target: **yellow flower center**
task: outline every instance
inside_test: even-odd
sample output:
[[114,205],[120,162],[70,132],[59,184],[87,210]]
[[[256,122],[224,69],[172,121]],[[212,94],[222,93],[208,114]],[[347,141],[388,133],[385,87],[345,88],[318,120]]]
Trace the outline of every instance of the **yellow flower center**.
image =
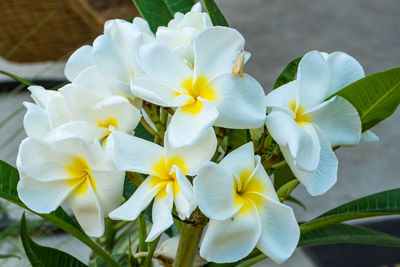
[[239,173],[239,181],[235,179],[234,198],[236,205],[241,205],[243,202],[243,205],[239,212],[247,213],[254,205],[258,210],[260,208],[263,201],[263,197],[258,194],[264,195],[267,191],[264,184],[262,183],[262,179],[255,177],[251,177],[253,171],[249,169],[245,169]]
[[217,96],[216,91],[208,84],[208,80],[203,76],[199,76],[195,82],[193,82],[193,76],[182,83],[181,82],[181,87],[187,91],[183,94],[193,97],[187,104],[182,107],[182,111],[190,113],[195,114],[199,113],[202,109],[202,105],[203,105],[202,101],[198,100],[198,96],[202,98],[209,101],[214,101]]
[[82,158],[78,157],[76,157],[66,167],[68,172],[71,178],[67,180],[68,185],[75,188],[72,193],[75,194],[83,194],[87,191],[89,182],[93,189],[94,190],[96,190],[96,184],[91,174],[90,173],[90,168],[86,160]]
[[180,188],[177,180],[175,172],[171,173],[171,170],[174,164],[185,174],[187,170],[185,166],[185,160],[179,157],[173,157],[168,159],[168,162],[163,156],[160,160],[155,163],[152,169],[158,174],[150,177],[152,184],[152,188],[161,184],[160,190],[157,195],[157,197],[161,198],[165,197],[167,193],[166,188],[168,184],[170,184],[174,194],[175,195],[180,192]]
[[305,113],[304,107],[301,104],[298,108],[296,102],[297,101],[294,101],[290,103],[290,108],[295,114],[294,120],[301,128],[303,124],[306,123],[310,122],[310,118],[309,115],[303,113]]

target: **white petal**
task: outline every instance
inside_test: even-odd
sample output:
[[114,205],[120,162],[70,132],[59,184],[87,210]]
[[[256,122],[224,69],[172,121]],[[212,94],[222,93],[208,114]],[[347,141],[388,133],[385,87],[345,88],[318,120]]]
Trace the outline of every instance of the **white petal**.
[[291,104],[296,102],[297,92],[299,89],[299,82],[295,80],[295,81],[290,82],[270,92],[265,98],[266,102],[267,109],[276,108],[287,113],[295,115],[291,109],[290,110]]
[[262,230],[260,238],[256,247],[259,249],[276,263],[281,263],[285,261],[290,257],[297,246],[300,235],[300,230],[293,212],[292,208],[267,198],[265,200],[259,212]]
[[25,138],[21,143],[18,154],[18,161],[19,165],[18,168],[20,172],[25,172],[29,176],[38,181],[46,182],[48,181],[63,180],[71,177],[66,167],[66,163],[62,157],[58,153],[54,152],[50,145],[39,139]]
[[48,90],[47,90],[41,86],[30,86],[27,88],[31,93],[31,98],[42,108],[47,109],[48,104],[49,104],[52,99],[58,96],[60,96],[60,93],[56,91]]
[[78,76],[74,79],[73,84],[76,87],[88,91],[92,94],[96,95],[100,99],[108,97],[112,95],[112,90],[109,88],[107,79],[108,81],[110,76],[104,75],[104,73],[101,73],[96,66],[91,66],[80,72]]
[[193,187],[187,178],[175,164],[172,168],[172,172],[175,174],[177,181],[178,186],[173,188],[174,200],[175,206],[178,213],[179,217],[183,220],[190,217],[191,213],[193,212],[196,207],[196,202],[195,200]]
[[247,213],[239,212],[233,217],[223,221],[210,220],[200,248],[200,255],[207,260],[218,263],[233,262],[237,261],[247,256],[255,247],[260,237],[261,231],[261,225],[259,216],[257,210],[252,204],[248,204]]
[[103,127],[113,126],[117,129],[124,132],[132,133],[133,131],[139,123],[141,116],[140,111],[134,106],[125,98],[121,96],[114,96],[107,98],[95,105],[93,108],[96,112],[100,120]]
[[128,66],[125,56],[122,51],[120,46],[112,39],[106,35],[102,35],[97,37],[93,44],[93,52],[97,67],[104,73],[111,75],[124,82],[129,83],[132,69],[131,71],[129,64]]
[[158,82],[148,77],[139,75],[135,75],[131,80],[131,90],[133,94],[151,103],[162,106],[173,107],[181,106],[189,101],[191,97],[182,94],[178,95],[174,84]]
[[113,210],[119,206],[122,200],[123,194],[123,189],[125,176],[125,172],[121,171],[113,170],[108,171],[100,170],[91,170],[90,172],[96,185],[95,190],[96,194],[101,205],[103,209],[104,214],[106,215]]
[[301,128],[290,115],[284,112],[278,111],[273,111],[267,116],[266,123],[268,130],[273,138],[280,146],[284,146],[288,145],[291,154],[295,159],[298,165],[305,170],[312,171],[316,169],[318,165],[318,160],[320,156],[320,145],[315,131],[310,123],[303,123]]
[[160,191],[155,198],[152,209],[152,216],[153,224],[151,230],[146,239],[146,242],[150,242],[156,239],[159,235],[170,227],[173,223],[173,219],[171,214],[173,206],[173,195],[174,197],[171,187],[169,183],[165,188]]
[[85,232],[88,235],[92,237],[99,237],[103,235],[104,231],[104,216],[102,208],[92,187],[88,179],[86,181],[88,189],[83,193],[72,193],[67,199],[67,201],[76,218],[78,222]]
[[92,92],[77,87],[73,84],[69,84],[60,89],[60,91],[64,97],[65,100],[71,112],[72,120],[84,120],[93,125],[97,125],[98,120],[96,114],[93,110],[92,107],[96,104],[102,100],[102,98]]
[[160,43],[154,43],[150,44],[142,45],[138,50],[137,58],[141,67],[146,74],[153,79],[160,81],[172,82],[178,85],[182,83],[191,78],[193,74],[189,67],[177,56],[172,53],[166,46]]
[[256,155],[255,158],[256,166],[253,172],[249,178],[245,187],[244,191],[249,192],[254,192],[262,194],[267,197],[278,202],[279,202],[279,199],[272,183],[272,182],[261,163],[261,159],[259,155]]
[[22,103],[24,104],[24,105],[27,109],[27,111],[24,117],[23,124],[24,124],[24,128],[28,136],[34,138],[42,138],[50,131],[49,120],[47,112],[41,108],[37,105],[27,102]]
[[230,72],[217,77],[209,83],[212,88],[215,89],[217,96],[213,102],[219,112],[219,116],[214,126],[237,129],[257,128],[264,124],[266,111],[265,98],[264,92],[260,84],[252,77],[250,75],[244,74],[243,78]]
[[85,121],[73,121],[64,124],[50,131],[46,136],[46,141],[52,142],[63,139],[68,138],[74,137],[82,139],[90,143],[94,142],[96,140],[100,140],[108,134],[108,131],[103,128],[97,127],[90,125]]
[[239,179],[239,174],[245,170],[253,171],[255,166],[254,157],[254,151],[253,142],[248,142],[250,143],[245,144],[226,155],[219,164],[222,167],[227,171],[231,173],[235,176],[238,181]]
[[54,128],[64,124],[71,121],[71,115],[70,110],[67,105],[64,98],[60,95],[55,97],[48,103],[47,110],[49,118],[49,122],[50,128]]
[[333,152],[328,140],[323,135],[317,128],[318,136],[321,147],[321,150],[318,168],[312,172],[307,172],[298,167],[295,163],[293,158],[287,148],[281,146],[281,150],[289,166],[298,180],[304,185],[309,193],[314,196],[324,194],[328,190],[335,184],[337,180],[338,160]]
[[361,121],[357,110],[345,99],[339,96],[337,96],[323,103],[308,114],[313,124],[316,124],[328,139],[331,145],[331,146],[346,145],[354,145],[360,143],[361,133]]
[[70,193],[74,188],[69,186],[67,182],[63,180],[59,181],[41,182],[33,179],[23,173],[20,174],[21,178],[17,185],[18,195],[21,200],[27,207],[36,212],[41,213],[49,213],[57,209],[64,201]]
[[161,160],[164,156],[164,150],[161,146],[137,137],[131,136],[122,132],[114,131],[108,138],[107,142],[112,142],[110,145],[115,162],[117,168],[121,170],[138,172],[140,173],[158,175],[153,169],[155,164]]
[[195,41],[194,47],[195,51],[195,62],[194,69],[197,76],[204,75],[209,81],[225,73],[231,73],[235,61],[237,57],[243,49],[245,41],[242,35],[237,31],[231,28],[217,26],[215,27],[208,28],[198,35]]
[[364,142],[379,142],[379,138],[376,134],[369,130],[368,130],[364,132],[363,132],[361,136],[361,141]]
[[138,30],[145,34],[148,38],[147,38],[149,41],[154,39],[154,34],[151,30],[147,21],[140,17],[135,17],[132,22],[132,24],[136,26]]
[[185,163],[185,174],[190,175],[196,175],[199,169],[203,164],[211,159],[215,152],[217,147],[217,141],[214,130],[211,127],[205,137],[198,142],[193,145],[172,148],[167,139],[164,145],[166,150],[166,155],[167,159],[178,157],[184,159]]
[[209,162],[204,165],[194,180],[194,190],[199,208],[206,216],[215,220],[225,220],[231,217],[242,207],[243,203],[236,203],[234,198],[235,186],[235,181],[232,175],[224,168],[212,162]]
[[116,220],[127,220],[131,221],[136,219],[143,210],[147,208],[160,189],[161,184],[157,183],[159,179],[150,176],[144,180],[137,189],[131,197],[122,205],[116,209],[112,211],[109,215],[110,218]]
[[328,55],[327,62],[330,67],[332,75],[331,79],[330,88],[330,94],[333,94],[350,84],[366,76],[363,69],[359,62],[348,54],[341,52],[334,52]]
[[171,120],[166,132],[166,137],[168,140],[167,142],[173,147],[185,146],[197,143],[208,134],[211,127],[218,116],[218,112],[212,103],[207,101],[203,101],[197,100],[197,102],[191,105],[198,105],[194,109],[190,108],[188,109],[186,108],[188,105],[178,108],[175,112]]
[[299,77],[296,79],[299,81],[300,89],[299,91],[301,103],[305,106],[306,110],[308,110],[323,102],[330,94],[329,87],[331,76],[330,68],[323,56],[319,52],[315,51],[312,51],[303,56],[299,64],[298,73]]
[[66,64],[64,72],[65,75],[69,81],[73,81],[78,75],[79,73],[88,67],[93,65],[95,64],[93,56],[93,47],[88,45],[84,45],[78,49],[71,55]]

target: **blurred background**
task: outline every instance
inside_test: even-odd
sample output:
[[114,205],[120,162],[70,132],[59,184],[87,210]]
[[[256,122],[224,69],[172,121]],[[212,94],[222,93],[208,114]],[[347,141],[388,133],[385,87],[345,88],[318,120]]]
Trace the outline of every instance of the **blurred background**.
[[[246,50],[252,53],[252,57],[245,67],[245,71],[255,77],[262,85],[266,93],[270,91],[275,80],[287,63],[311,50],[331,52],[342,51],[354,56],[364,67],[366,75],[400,66],[400,0],[304,0],[300,1],[286,0],[216,0],[231,27],[238,29],[246,38]],[[101,34],[104,21],[111,18],[130,18],[138,15],[130,0],[92,0],[34,1],[14,0],[0,2],[0,69],[17,75],[45,86],[49,89],[65,82],[63,68],[70,53],[81,45],[91,42],[95,36]],[[373,129],[380,138],[380,143],[364,143],[355,147],[339,149],[336,153],[339,160],[339,170],[338,183],[325,195],[318,197],[310,197],[301,185],[296,189],[294,195],[306,205],[307,210],[293,205],[298,221],[309,220],[338,205],[369,194],[400,187],[400,111],[396,111],[393,116]],[[310,249],[299,249],[283,266],[396,266],[400,266],[400,249],[362,246],[336,245]],[[22,101],[31,101],[25,87],[0,74],[0,159],[14,165],[19,143],[25,136],[22,126],[22,121],[25,110],[22,106]],[[0,258],[0,266],[28,266],[18,239],[21,211],[13,206],[0,201],[0,254],[13,254],[21,258]],[[56,233],[56,235],[44,235],[36,241],[67,251],[84,262],[88,261],[89,250],[71,237]],[[398,235],[400,220],[394,218],[383,220],[378,218],[364,221],[377,229]],[[33,224],[37,223],[37,234],[55,231],[32,216]],[[256,266],[277,266],[267,259]]]

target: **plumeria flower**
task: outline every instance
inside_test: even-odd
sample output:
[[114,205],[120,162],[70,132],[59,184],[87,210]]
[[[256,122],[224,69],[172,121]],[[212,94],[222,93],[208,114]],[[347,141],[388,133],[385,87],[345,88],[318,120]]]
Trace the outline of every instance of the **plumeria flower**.
[[66,200],[80,225],[87,234],[94,237],[100,237],[104,231],[104,218],[109,212],[117,207],[121,203],[125,172],[117,170],[97,140],[91,143],[84,139],[68,134],[69,131],[59,131],[56,127],[57,134],[50,134],[51,138],[47,139],[27,138],[21,142],[17,159],[17,166],[21,178],[17,186],[19,197],[27,207],[38,213],[49,213],[55,210]]
[[65,74],[69,81],[75,81],[83,71],[85,71],[84,78],[93,81],[97,80],[100,83],[105,84],[114,91],[113,95],[121,95],[131,99],[136,97],[130,93],[130,80],[133,75],[141,72],[140,67],[138,66],[136,58],[136,50],[142,44],[155,41],[154,35],[151,31],[147,22],[141,18],[135,18],[132,23],[119,19],[110,20],[105,23],[104,30],[104,34],[96,38],[92,46],[86,45],[81,47],[72,54],[67,63],[65,69]]
[[31,93],[31,96],[35,103],[25,102],[23,104],[27,109],[27,113],[25,114],[23,123],[26,132],[29,137],[38,138],[43,138],[53,129],[67,122],[71,121],[71,118],[69,110],[62,95],[58,91],[47,90],[40,86],[29,86],[28,89]]
[[332,150],[333,146],[359,144],[361,135],[361,122],[357,110],[344,98],[336,96],[326,100],[330,96],[342,88],[364,76],[364,72],[360,64],[353,57],[341,52],[335,52],[329,55],[313,51],[306,54],[300,62],[296,80],[284,85],[268,94],[266,98],[268,115],[266,121],[266,125],[271,135],[279,145],[283,155],[289,166],[297,178],[307,189],[311,195],[319,195],[324,193],[335,184],[337,177],[338,161]]
[[85,121],[91,125],[102,129],[103,133],[100,140],[106,138],[114,129],[128,133],[132,133],[138,124],[141,118],[141,114],[138,108],[125,97],[116,95],[104,85],[94,80],[87,79],[88,83],[81,81],[82,73],[76,81],[61,88],[60,90],[70,110],[72,119],[79,121]]
[[280,203],[272,184],[261,163],[259,155],[255,156],[252,142],[242,146],[229,154],[218,164],[211,162],[207,163],[199,172],[194,181],[194,189],[197,202],[200,209],[210,220],[200,247],[200,255],[209,261],[220,263],[237,261],[245,257],[256,247],[277,263],[281,263],[290,257],[297,245],[300,233],[292,208]]
[[172,53],[164,44],[156,43],[142,45],[138,50],[138,61],[142,69],[147,76],[134,76],[131,83],[132,93],[143,99],[161,106],[177,108],[170,122],[166,135],[171,146],[182,146],[197,142],[207,134],[212,125],[223,127],[240,129],[247,128],[257,128],[263,125],[265,117],[265,106],[263,89],[257,81],[249,75],[245,74],[242,77],[231,72],[238,56],[243,56],[244,40],[241,34],[232,28],[222,27],[211,27],[199,34],[194,43],[194,62],[193,69],[184,63],[181,58]]
[[189,181],[186,175],[195,175],[200,167],[213,156],[217,143],[214,132],[211,129],[204,139],[195,145],[177,148],[171,148],[167,141],[164,148],[158,145],[136,137],[119,132],[113,132],[109,138],[108,144],[110,145],[117,168],[121,170],[137,172],[149,175],[128,200],[121,206],[109,214],[112,219],[123,220],[135,220],[138,216],[150,203],[154,199],[152,210],[152,216],[153,224],[150,232],[147,237],[146,242],[152,241],[173,224],[172,210],[174,204],[180,218],[183,219],[189,218],[196,206],[192,185]]
[[194,56],[193,49],[194,40],[201,32],[210,27],[212,27],[212,23],[210,17],[206,12],[202,12],[201,3],[196,3],[188,13],[184,14],[179,12],[175,13],[174,18],[169,22],[167,27],[163,26],[158,27],[156,34],[156,40],[165,44],[169,50],[188,62],[193,63]]

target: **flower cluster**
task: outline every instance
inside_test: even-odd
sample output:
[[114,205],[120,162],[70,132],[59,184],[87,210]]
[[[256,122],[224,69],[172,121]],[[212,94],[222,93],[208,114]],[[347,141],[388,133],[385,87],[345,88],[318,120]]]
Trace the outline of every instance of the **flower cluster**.
[[[254,78],[242,71],[251,54],[244,50],[244,37],[233,28],[213,26],[208,16],[197,3],[187,14],[177,13],[165,28],[160,26],[154,35],[145,20],[136,17],[132,22],[121,20],[109,20],[104,27],[104,34],[96,38],[92,45],[83,46],[73,53],[66,64],[65,73],[70,83],[53,92],[38,86],[29,87],[34,103],[24,103],[28,110],[23,121],[28,137],[21,143],[16,163],[21,177],[18,187],[19,197],[31,209],[40,213],[50,213],[66,201],[83,229],[89,236],[98,237],[104,234],[104,217],[119,220],[134,220],[152,203],[152,227],[146,241],[153,241],[173,224],[173,211],[182,220],[189,219],[196,207],[210,219],[200,247],[200,255],[208,261],[221,262],[233,262],[244,258],[256,247],[278,263],[285,261],[293,252],[299,240],[299,227],[291,208],[281,203],[259,155],[255,155],[253,143],[249,142],[226,154],[214,129],[254,129],[266,126],[270,135],[276,141],[289,167],[312,196],[324,193],[336,183],[338,162],[331,147],[357,144],[361,138],[361,122],[356,109],[343,98],[330,96],[343,87],[363,77],[364,73],[359,63],[347,54],[340,52],[329,54],[312,51],[301,59],[296,79],[265,96],[263,89]],[[148,175],[129,199],[121,205],[125,176],[131,172]],[[150,131],[154,131],[158,139],[153,143],[133,135],[139,123],[146,125]],[[155,110],[167,115],[164,130],[158,128],[150,113]],[[222,149],[219,157],[213,156]]]

